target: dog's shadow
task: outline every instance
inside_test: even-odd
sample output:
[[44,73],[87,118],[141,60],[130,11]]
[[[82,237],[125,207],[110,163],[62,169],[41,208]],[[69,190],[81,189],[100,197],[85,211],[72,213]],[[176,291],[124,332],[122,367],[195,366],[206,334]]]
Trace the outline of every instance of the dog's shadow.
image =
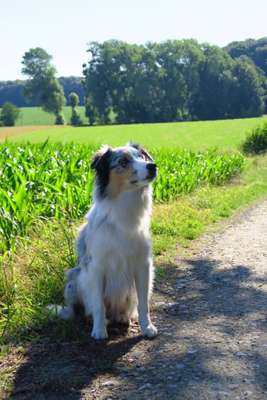
[[[25,362],[21,364],[16,373],[13,384],[13,389],[10,398],[15,399],[58,399],[81,399],[84,391],[87,391],[88,398],[93,398],[94,393],[90,393],[90,384],[99,377],[107,376],[107,380],[110,375],[117,375],[115,366],[116,362],[129,352],[129,351],[143,339],[141,335],[128,337],[128,327],[124,325],[111,325],[108,330],[109,334],[109,340],[96,341],[90,337],[91,326],[86,322],[79,318],[72,324],[59,321],[52,326],[47,326],[42,329],[42,334],[39,339],[29,345],[25,355]],[[60,331],[60,340],[55,340],[56,330]],[[68,337],[73,334],[72,340]]]

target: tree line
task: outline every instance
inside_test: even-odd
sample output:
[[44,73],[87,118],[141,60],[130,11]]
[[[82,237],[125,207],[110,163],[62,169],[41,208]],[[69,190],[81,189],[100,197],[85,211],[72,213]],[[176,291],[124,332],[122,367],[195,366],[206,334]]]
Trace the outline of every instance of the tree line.
[[[253,117],[261,115],[267,111],[267,38],[230,43],[225,49],[207,44],[200,44],[195,40],[170,40],[160,43],[148,43],[144,45],[129,44],[118,40],[110,40],[102,43],[96,42],[90,43],[88,49],[88,63],[83,66],[83,80],[78,83],[83,89],[82,96],[68,93],[69,104],[73,105],[73,121],[80,122],[76,107],[79,102],[84,101],[86,113],[90,124],[157,122]],[[55,113],[57,123],[63,123],[62,107],[66,102],[62,84],[56,77],[56,71],[52,63],[52,58],[44,49],[36,48],[24,53],[22,71],[27,79],[23,86],[23,95],[31,102],[42,106],[44,110]]]
[[116,123],[143,122],[163,122],[168,121],[217,119],[258,116],[264,113],[264,97],[266,93],[266,76],[254,63],[251,59],[243,55],[235,59],[224,49],[206,44],[200,44],[194,40],[174,40],[161,43],[149,43],[145,45],[133,45],[119,41],[114,40],[101,43],[91,43],[88,50],[90,56],[88,64],[84,66],[85,88],[87,99],[86,105],[87,113],[93,121],[98,120],[104,123],[110,123],[111,110],[115,113]]
[[[6,102],[10,102],[14,104],[18,107],[27,107],[40,106],[37,97],[31,100],[25,97],[24,90],[26,84],[26,80],[14,80],[12,81],[0,81],[0,107]],[[59,77],[58,79],[60,84],[62,85],[67,105],[70,105],[68,98],[70,93],[75,92],[79,96],[80,102],[79,104],[83,106],[84,104],[84,90],[82,82],[82,77],[69,76],[71,77]]]

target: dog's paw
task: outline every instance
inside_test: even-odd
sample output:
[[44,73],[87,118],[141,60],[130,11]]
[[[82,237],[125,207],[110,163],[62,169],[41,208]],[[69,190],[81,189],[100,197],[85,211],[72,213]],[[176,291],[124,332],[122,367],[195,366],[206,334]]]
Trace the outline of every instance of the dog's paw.
[[130,326],[130,320],[128,315],[122,315],[118,316],[116,319],[115,317],[115,322],[119,324],[125,325],[126,326]]
[[64,320],[69,320],[74,318],[74,312],[72,308],[68,307],[63,307],[59,312],[58,314],[59,318],[60,318]]
[[149,338],[153,338],[153,337],[157,336],[158,332],[156,327],[155,327],[152,323],[146,327],[141,329],[142,333],[142,335]]
[[106,328],[105,327],[103,328],[93,328],[91,335],[91,337],[92,337],[97,340],[102,340],[108,338],[108,336]]

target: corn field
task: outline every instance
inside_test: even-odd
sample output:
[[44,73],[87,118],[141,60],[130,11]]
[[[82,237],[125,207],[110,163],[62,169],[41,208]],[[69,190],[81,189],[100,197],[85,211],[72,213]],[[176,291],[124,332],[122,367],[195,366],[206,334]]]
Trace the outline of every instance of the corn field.
[[[92,197],[93,175],[90,169],[90,161],[93,153],[96,149],[91,146],[75,144],[53,144],[46,142],[42,144],[31,144],[19,145],[8,143],[0,143],[0,255],[14,248],[17,240],[21,237],[26,235],[30,226],[39,219],[54,217],[59,220],[66,217],[76,220],[88,210]],[[162,150],[151,151],[159,168],[159,174],[154,184],[154,199],[158,202],[171,200],[182,194],[188,193],[201,184],[222,184],[241,171],[244,164],[244,158],[238,154],[219,154],[214,151],[210,151],[203,153],[195,153],[183,150]]]

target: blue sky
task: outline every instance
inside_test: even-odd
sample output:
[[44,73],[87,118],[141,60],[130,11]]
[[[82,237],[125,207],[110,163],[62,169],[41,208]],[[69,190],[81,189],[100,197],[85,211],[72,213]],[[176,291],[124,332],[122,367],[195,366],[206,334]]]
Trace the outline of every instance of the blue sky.
[[60,76],[81,75],[82,65],[87,59],[87,43],[91,41],[102,41],[110,39],[120,39],[132,43],[144,43],[148,41],[163,41],[167,39],[195,38],[201,42],[208,42],[219,45],[224,45],[235,40],[243,40],[250,37],[259,38],[267,35],[266,21],[267,11],[267,0],[175,0],[112,0],[0,0],[0,52],[1,56],[0,67],[0,80],[13,79],[18,79],[22,77],[20,72],[22,55],[30,48],[39,46],[45,48],[53,57],[53,61]]

